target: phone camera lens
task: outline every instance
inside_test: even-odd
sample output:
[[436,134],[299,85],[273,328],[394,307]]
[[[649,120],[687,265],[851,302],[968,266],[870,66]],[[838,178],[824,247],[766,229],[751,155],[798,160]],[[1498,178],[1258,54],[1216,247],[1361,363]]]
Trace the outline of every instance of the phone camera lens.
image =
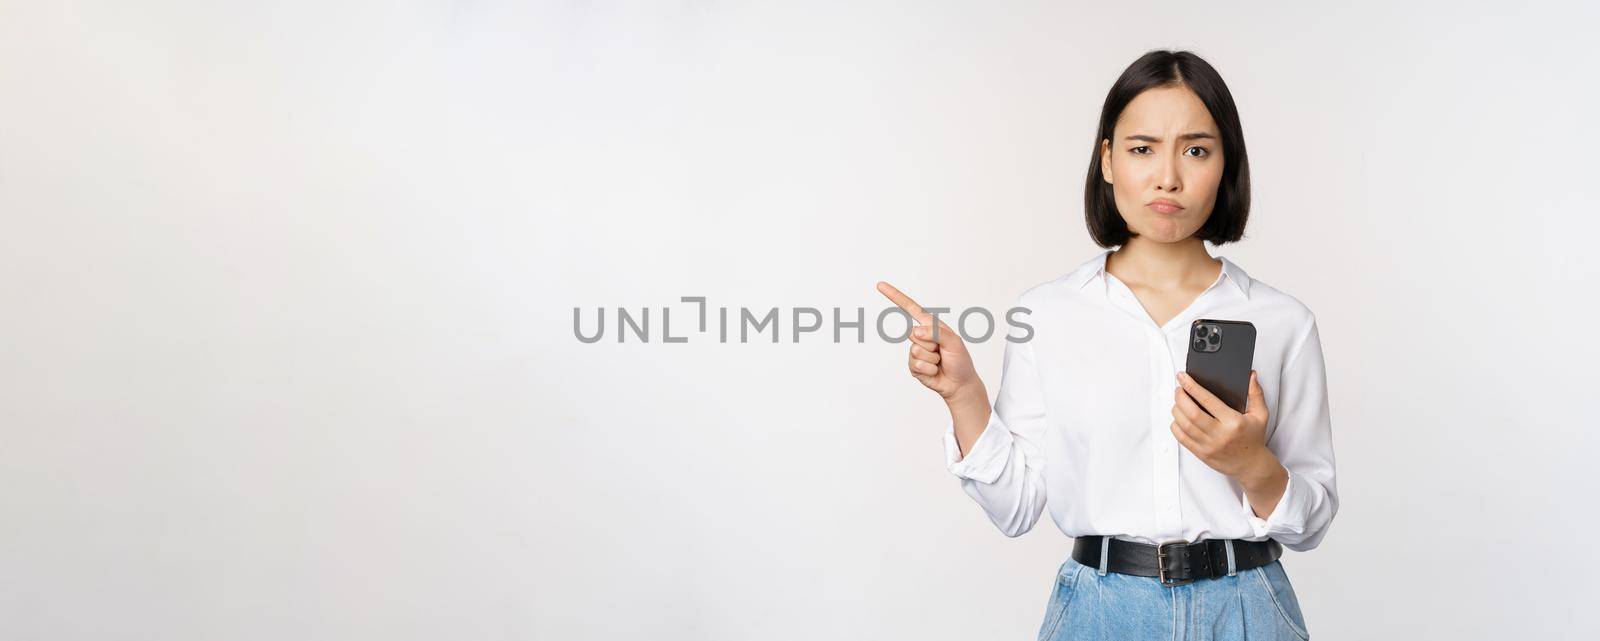
[[1220,341],[1220,336],[1213,334],[1208,338],[1208,342],[1212,345],[1217,345]]

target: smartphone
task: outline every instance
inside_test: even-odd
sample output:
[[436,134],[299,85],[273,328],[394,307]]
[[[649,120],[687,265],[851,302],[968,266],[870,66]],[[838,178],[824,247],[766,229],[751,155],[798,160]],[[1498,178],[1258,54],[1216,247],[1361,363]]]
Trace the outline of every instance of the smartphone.
[[1186,371],[1192,378],[1236,411],[1243,413],[1247,406],[1249,380],[1257,331],[1251,322],[1243,321],[1208,319],[1197,319],[1191,325]]

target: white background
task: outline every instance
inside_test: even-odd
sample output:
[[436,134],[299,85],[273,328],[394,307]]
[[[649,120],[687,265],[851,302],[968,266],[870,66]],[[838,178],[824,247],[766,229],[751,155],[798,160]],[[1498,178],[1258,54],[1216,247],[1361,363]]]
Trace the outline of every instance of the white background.
[[[1120,70],[1148,48],[1192,48],[1222,71],[1241,107],[1256,197],[1246,241],[1216,250],[1317,312],[1328,365],[1343,507],[1321,548],[1284,558],[1315,638],[1583,638],[1597,592],[1596,489],[1597,148],[1593,5],[1367,3],[1294,8],[1210,3],[917,3],[23,2],[0,4],[0,638],[13,639],[1031,639],[1070,543],[1046,518],[1024,538],[1003,538],[942,466],[943,404],[906,374],[903,344],[831,344],[827,331],[780,343],[722,344],[695,331],[681,296],[707,296],[713,308],[883,307],[873,282],[886,278],[928,305],[1007,307],[1024,288],[1056,277],[1095,253],[1081,222],[1081,190],[1100,102]],[[652,307],[652,343],[580,343],[572,333],[572,308]],[[993,393],[1002,343],[973,345]],[[659,343],[661,306],[688,344]]]

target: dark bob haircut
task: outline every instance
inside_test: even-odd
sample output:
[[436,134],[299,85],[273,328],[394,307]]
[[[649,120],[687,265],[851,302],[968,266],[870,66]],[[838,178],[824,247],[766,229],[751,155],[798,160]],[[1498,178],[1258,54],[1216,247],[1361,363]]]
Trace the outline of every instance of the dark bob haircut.
[[1241,240],[1245,229],[1250,205],[1250,189],[1248,159],[1239,116],[1233,98],[1222,78],[1211,65],[1191,52],[1157,50],[1145,54],[1131,64],[1113,84],[1104,102],[1087,177],[1084,197],[1086,225],[1092,238],[1103,249],[1125,244],[1133,235],[1116,207],[1112,185],[1105,182],[1102,173],[1102,141],[1113,139],[1115,125],[1127,105],[1142,92],[1157,87],[1186,86],[1198,96],[1219,128],[1224,157],[1224,168],[1212,213],[1195,235],[1216,245]]

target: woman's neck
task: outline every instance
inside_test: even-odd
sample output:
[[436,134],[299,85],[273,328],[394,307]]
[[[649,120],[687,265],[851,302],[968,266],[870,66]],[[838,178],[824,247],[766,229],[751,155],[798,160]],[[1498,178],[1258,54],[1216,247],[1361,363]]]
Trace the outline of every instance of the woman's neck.
[[1220,261],[1211,257],[1205,248],[1203,241],[1194,237],[1171,243],[1147,240],[1136,235],[1117,250],[1108,255],[1106,269],[1129,286],[1143,286],[1164,289],[1200,283],[1207,284],[1215,280],[1221,268]]

